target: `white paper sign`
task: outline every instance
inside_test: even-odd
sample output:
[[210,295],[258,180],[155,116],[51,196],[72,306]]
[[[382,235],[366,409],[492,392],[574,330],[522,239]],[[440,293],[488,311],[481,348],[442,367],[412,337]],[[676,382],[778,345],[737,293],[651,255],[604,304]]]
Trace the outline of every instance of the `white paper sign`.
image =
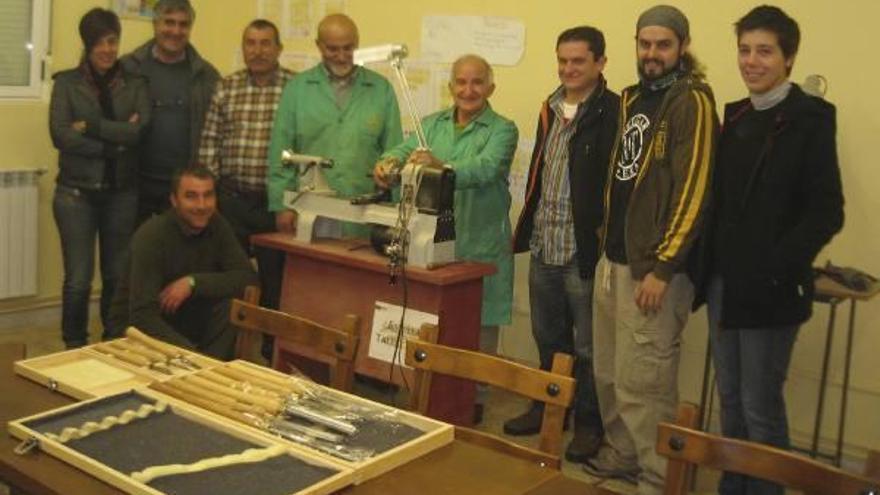
[[[439,316],[407,308],[404,319],[403,332],[399,332],[401,318],[404,307],[383,302],[377,301],[374,309],[372,329],[370,334],[369,357],[390,363],[394,362],[406,367],[403,363],[404,359],[405,343],[407,337],[417,337],[420,327],[426,323],[437,325]],[[393,358],[397,347],[398,349],[397,357]]]
[[513,203],[520,204],[524,201],[525,189],[527,183],[530,163],[532,153],[535,143],[534,139],[528,138],[519,138],[518,144],[509,175],[509,189]]
[[474,53],[482,56],[488,60],[490,64],[512,66],[518,64],[524,53],[525,31],[525,23],[520,19],[505,17],[475,16],[425,16],[422,21],[421,58],[427,61],[450,63],[463,54]]

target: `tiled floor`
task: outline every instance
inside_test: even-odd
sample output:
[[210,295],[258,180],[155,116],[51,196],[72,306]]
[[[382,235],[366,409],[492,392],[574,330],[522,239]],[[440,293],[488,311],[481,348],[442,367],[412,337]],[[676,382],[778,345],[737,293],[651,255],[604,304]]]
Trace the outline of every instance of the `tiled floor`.
[[[23,322],[6,329],[0,328],[0,343],[15,342],[26,343],[29,356],[37,356],[59,351],[63,349],[57,325],[40,324],[32,326]],[[523,412],[527,406],[527,400],[501,391],[491,390],[483,421],[478,429],[502,436],[502,425],[504,421]],[[565,475],[607,488],[622,494],[635,494],[635,486],[623,482],[594,478],[583,472],[579,465],[563,461],[563,471]],[[697,493],[711,493],[717,476],[710,473],[698,476]],[[390,399],[387,393],[372,390],[368,387],[360,386],[359,392],[374,399],[386,401]],[[509,437],[518,442],[533,446],[537,446],[537,436],[521,438]],[[92,326],[92,340],[97,341],[100,331],[96,321]],[[7,495],[6,491],[0,482],[0,495]],[[566,446],[572,433],[567,431],[565,441]],[[398,404],[406,403],[397,398]]]

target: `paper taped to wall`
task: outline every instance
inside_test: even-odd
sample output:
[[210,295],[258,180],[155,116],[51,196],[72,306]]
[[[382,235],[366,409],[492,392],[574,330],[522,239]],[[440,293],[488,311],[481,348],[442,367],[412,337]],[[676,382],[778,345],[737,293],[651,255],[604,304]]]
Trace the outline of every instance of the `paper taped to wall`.
[[462,54],[473,53],[481,55],[494,65],[514,66],[518,64],[524,52],[525,32],[525,23],[520,19],[505,17],[477,16],[425,16],[422,20],[421,59],[426,61],[450,63]]

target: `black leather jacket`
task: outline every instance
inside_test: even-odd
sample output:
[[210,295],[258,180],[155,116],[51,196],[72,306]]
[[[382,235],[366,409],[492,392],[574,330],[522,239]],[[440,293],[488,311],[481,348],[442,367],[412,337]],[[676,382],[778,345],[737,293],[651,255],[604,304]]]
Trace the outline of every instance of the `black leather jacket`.
[[[52,141],[59,152],[59,170],[57,182],[65,186],[93,190],[101,188],[104,182],[105,162],[108,157],[115,158],[116,164],[114,188],[124,189],[136,186],[138,159],[137,149],[142,133],[150,119],[150,106],[147,88],[144,80],[123,70],[118,80],[111,85],[114,119],[103,118],[97,90],[86,74],[86,68],[81,67],[60,72],[55,75],[50,107],[49,124]],[[83,134],[73,128],[73,122],[86,121],[86,130]],[[137,122],[128,122],[135,112],[138,116]]]

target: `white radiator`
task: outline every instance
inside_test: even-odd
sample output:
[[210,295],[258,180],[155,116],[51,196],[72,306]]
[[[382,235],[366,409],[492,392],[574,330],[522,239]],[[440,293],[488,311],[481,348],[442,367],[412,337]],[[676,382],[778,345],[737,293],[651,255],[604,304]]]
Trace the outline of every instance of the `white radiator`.
[[0,170],[0,299],[37,295],[38,221],[38,178],[45,170],[30,169],[26,170]]

